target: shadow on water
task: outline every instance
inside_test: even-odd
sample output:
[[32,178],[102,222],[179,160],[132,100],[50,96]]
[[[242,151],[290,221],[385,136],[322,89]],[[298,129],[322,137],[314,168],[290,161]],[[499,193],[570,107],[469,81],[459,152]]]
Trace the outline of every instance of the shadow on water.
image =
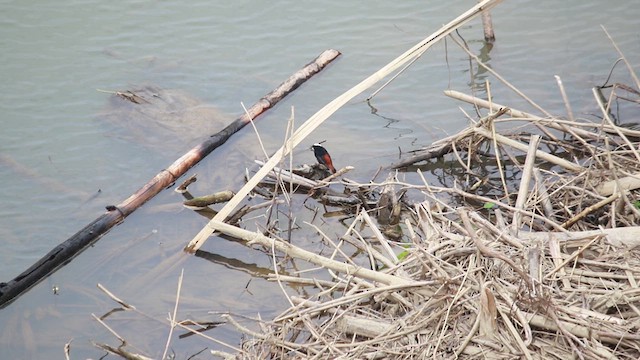
[[468,49],[470,49],[470,45],[482,44],[482,47],[477,51],[477,57],[483,63],[481,64],[470,57],[468,59],[468,68],[467,72],[470,78],[467,85],[473,95],[483,99],[487,99],[489,89],[487,89],[490,74],[487,68],[491,66],[491,58],[490,54],[495,44],[493,43],[482,40],[473,40],[468,42],[458,33],[457,33],[464,46]]
[[217,254],[202,250],[196,250],[195,256],[211,262],[218,265],[221,265],[228,269],[235,271],[239,271],[257,278],[268,278],[268,276],[274,273],[270,268],[260,266],[254,263],[247,263],[238,259],[224,256],[219,254]]

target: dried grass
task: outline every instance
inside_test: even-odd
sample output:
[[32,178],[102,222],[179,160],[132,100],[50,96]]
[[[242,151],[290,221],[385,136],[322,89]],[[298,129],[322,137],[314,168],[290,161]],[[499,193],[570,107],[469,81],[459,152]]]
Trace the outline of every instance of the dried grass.
[[[250,330],[228,315],[229,323],[252,337],[235,356],[243,358],[336,358],[363,359],[466,358],[587,359],[640,357],[640,271],[638,189],[640,185],[640,132],[615,122],[609,105],[617,100],[638,102],[638,90],[632,85],[616,85],[605,98],[602,87],[593,91],[603,119],[600,124],[575,119],[565,94],[569,120],[547,115],[541,117],[452,91],[446,94],[488,109],[489,113],[470,127],[419,152],[396,166],[404,167],[439,156],[463,169],[462,174],[451,174],[447,187],[430,184],[417,167],[422,183],[399,182],[394,175],[382,183],[357,184],[344,179],[341,183],[353,193],[378,194],[403,191],[403,203],[402,242],[392,241],[369,215],[377,213],[362,203],[346,232],[334,240],[317,229],[326,243],[335,249],[329,257],[310,253],[273,236],[269,237],[215,221],[209,225],[218,231],[285,254],[291,258],[306,260],[327,270],[326,276],[273,276],[273,280],[315,287],[317,292],[308,298],[288,297],[291,307],[271,321],[260,321],[261,332]],[[499,129],[514,128],[517,122],[518,132],[505,133]],[[346,247],[359,249],[357,258]],[[556,78],[563,95],[561,80]]]

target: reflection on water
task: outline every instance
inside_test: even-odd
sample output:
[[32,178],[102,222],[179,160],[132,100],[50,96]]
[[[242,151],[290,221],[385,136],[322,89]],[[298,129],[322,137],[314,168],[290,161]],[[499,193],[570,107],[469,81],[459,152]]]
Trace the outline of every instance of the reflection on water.
[[147,85],[132,89],[112,93],[109,99],[108,104],[98,117],[99,121],[106,123],[118,133],[118,137],[130,142],[142,144],[158,152],[173,152],[184,148],[185,144],[189,144],[200,138],[216,133],[234,120],[233,116],[224,114],[214,106],[205,104],[200,100],[180,89],[165,89],[155,86]]
[[[212,110],[233,116],[243,113],[241,104],[250,105],[326,48],[337,48],[345,55],[255,123],[268,153],[281,146],[292,106],[298,126],[322,106],[469,7],[470,2],[376,2],[364,7],[352,2],[269,2],[241,1],[215,5],[208,1],[176,2],[100,2],[93,0],[75,0],[71,2],[10,2],[3,5],[0,105],[0,181],[0,234],[4,242],[0,257],[2,281],[9,280],[100,214],[107,204],[118,203],[211,132],[210,122],[200,123],[199,118],[209,118]],[[91,319],[90,313],[102,314],[115,304],[94,287],[100,283],[156,319],[164,319],[174,304],[177,279],[182,268],[185,272],[180,314],[206,321],[219,321],[209,310],[269,318],[287,305],[278,286],[262,278],[274,268],[271,256],[216,237],[206,244],[207,259],[183,254],[182,249],[207,220],[181,207],[181,195],[166,190],[69,264],[0,313],[0,343],[7,358],[45,358],[59,355],[64,344],[72,339],[72,358],[97,358],[103,353],[91,346],[90,339],[114,344],[114,337]],[[578,117],[593,112],[591,86],[604,83],[610,66],[618,57],[598,24],[604,24],[634,65],[640,52],[635,31],[640,8],[623,3],[545,0],[534,3],[507,0],[492,13],[497,40],[492,49],[484,45],[478,20],[460,30],[471,49],[488,65],[553,114],[565,111],[553,75],[561,75]],[[447,88],[484,95],[488,79],[495,102],[526,108],[526,103],[500,84],[450,42],[436,47],[373,99],[374,115],[362,97],[346,105],[294,152],[294,164],[314,162],[313,154],[306,150],[310,144],[326,139],[335,163],[357,167],[349,176],[363,183],[374,177],[379,167],[395,162],[399,152],[406,152],[462,128],[467,122],[455,103],[440,94]],[[200,194],[240,188],[246,168],[256,168],[252,161],[263,156],[254,130],[246,128],[193,170],[201,179],[189,189]],[[95,90],[139,89],[149,83],[179,99],[172,118],[143,114],[149,121],[139,125],[124,104],[110,104],[110,95]],[[120,312],[112,325],[147,355],[159,357],[166,340],[168,324]],[[204,347],[223,348],[194,336],[171,343],[181,358]],[[324,251],[315,234],[306,228],[291,240],[316,251]],[[211,329],[208,334],[237,347],[239,336],[224,326]],[[193,125],[177,124],[189,110]],[[299,224],[313,220],[311,215],[301,211]],[[247,221],[247,228],[256,229],[262,218]],[[288,291],[304,294],[304,288],[287,287]],[[440,171],[436,168],[430,176],[435,182]],[[337,219],[325,218],[329,224],[339,224]],[[292,270],[285,263],[279,271]]]
[[268,278],[269,275],[274,273],[269,267],[262,267],[255,264],[246,263],[238,259],[226,257],[221,255],[201,250],[196,250],[195,256],[223,266],[234,271],[240,271],[250,275],[253,277]]

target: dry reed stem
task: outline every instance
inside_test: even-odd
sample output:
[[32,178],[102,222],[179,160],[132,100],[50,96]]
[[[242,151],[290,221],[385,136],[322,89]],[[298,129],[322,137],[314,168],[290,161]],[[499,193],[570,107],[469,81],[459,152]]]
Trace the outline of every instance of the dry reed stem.
[[596,189],[597,193],[603,196],[607,196],[612,195],[615,191],[619,191],[634,190],[640,188],[640,173],[636,173],[631,175],[621,178],[602,183]]
[[[597,96],[595,87],[591,90],[594,94],[595,99],[600,109],[603,114],[603,118],[609,126],[624,142],[628,147],[628,149],[632,152],[636,159],[636,160],[640,162],[640,156],[627,136],[623,132],[621,127],[615,125],[615,124],[611,119],[609,115],[609,105],[605,106],[601,99]],[[610,100],[607,104],[611,104]]]
[[[475,132],[489,139],[494,139],[501,144],[506,145],[524,152],[527,152],[528,146],[499,134],[493,134],[485,129],[481,128],[474,128],[474,132]],[[574,172],[580,172],[585,169],[581,166],[550,154],[538,149],[536,151],[536,156],[544,160]]]
[[[541,137],[538,135],[532,135],[527,153],[517,196],[515,204],[515,208],[519,210],[523,210],[529,191],[529,187],[533,173],[533,169],[536,154]],[[521,214],[519,211],[514,214],[512,225],[514,234],[516,234],[520,228]]]
[[170,328],[163,354],[162,359],[165,359],[167,354],[172,337],[174,328],[177,323],[176,319],[178,307],[184,274],[184,269],[182,269],[178,280],[178,284],[176,292],[176,296],[173,314],[169,314]]
[[152,358],[139,354],[128,351],[121,347],[116,348],[108,345],[94,342],[93,344],[98,347],[109,353],[116,355],[128,360],[153,360]]
[[[351,276],[356,276],[390,285],[411,286],[421,286],[419,284],[404,278],[359,267],[332,260],[300,248],[291,244],[278,240],[272,239],[256,232],[249,231],[224,223],[215,221],[210,223],[213,229],[230,236],[236,237],[247,241],[249,246],[255,244],[259,244],[268,248],[274,248],[292,257],[301,259],[324,267],[328,269],[345,273]],[[421,292],[428,296],[432,294],[432,292],[422,288]]]

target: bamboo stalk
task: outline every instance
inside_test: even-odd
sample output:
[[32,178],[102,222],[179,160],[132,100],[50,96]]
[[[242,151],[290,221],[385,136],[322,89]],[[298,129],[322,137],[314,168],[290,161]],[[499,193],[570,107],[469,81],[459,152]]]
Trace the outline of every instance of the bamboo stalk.
[[325,51],[313,61],[292,75],[273,91],[263,97],[246,112],[226,127],[189,151],[164,170],[159,173],[132,195],[119,204],[107,206],[107,212],[102,215],[61,244],[57,246],[32,266],[12,280],[6,283],[0,283],[0,308],[4,307],[23,293],[65,264],[95,242],[117,224],[123,222],[125,218],[161,191],[174,182],[188,170],[214,150],[226,142],[231,136],[264,112],[269,109],[312,76],[316,74],[339,55],[338,51],[331,49]]

